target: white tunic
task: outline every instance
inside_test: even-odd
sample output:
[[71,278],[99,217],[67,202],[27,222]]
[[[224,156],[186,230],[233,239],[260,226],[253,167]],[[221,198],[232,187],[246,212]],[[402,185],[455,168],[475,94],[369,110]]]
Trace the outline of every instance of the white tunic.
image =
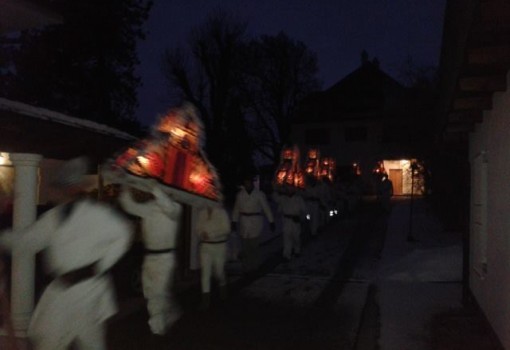
[[[208,210],[207,208],[200,210],[198,214],[197,225],[196,229],[201,241],[217,242],[226,240],[230,232],[230,221],[227,212],[223,208],[217,207],[212,207],[211,215],[209,216]],[[208,237],[203,237],[204,232]]]
[[142,267],[142,284],[144,296],[147,300],[147,307],[149,314],[149,325],[153,334],[164,334],[180,316],[180,310],[171,294],[171,284],[174,278],[176,259],[174,252],[164,250],[175,249],[179,229],[182,206],[170,198],[156,186],[151,189],[155,199],[142,203],[138,203],[132,200],[129,191],[123,191],[119,198],[122,207],[129,213],[142,218],[142,240],[146,249],[156,251],[163,251],[156,254],[146,254]]
[[155,187],[151,190],[156,199],[142,203],[138,203],[132,200],[130,193],[124,190],[120,195],[119,200],[122,206],[128,213],[138,216],[142,218],[142,236],[145,248],[153,250],[158,250],[175,248],[180,219],[182,208],[180,204],[172,200],[163,192],[159,188]]
[[57,278],[46,288],[34,312],[28,331],[29,336],[37,342],[44,338],[47,343],[53,344],[55,349],[69,345],[84,329],[104,321],[117,311],[110,279],[103,273],[113,266],[128,249],[133,235],[133,229],[129,222],[107,206],[87,200],[83,200],[75,203],[70,215],[64,218],[61,205],[46,213],[32,225],[18,232],[5,232],[0,238],[0,245],[13,249],[27,250],[31,255],[46,248],[45,258],[48,269],[56,276],[95,263],[97,275],[70,286],[65,286]]
[[225,285],[226,281],[224,267],[226,260],[226,241],[230,232],[230,223],[228,215],[225,209],[220,207],[213,207],[200,210],[198,215],[196,231],[202,243],[199,248],[201,267],[201,283],[202,293],[210,293],[211,278],[213,273],[221,286]]
[[239,233],[242,238],[255,238],[260,236],[263,228],[263,216],[264,214],[270,223],[274,223],[274,218],[264,193],[254,188],[251,193],[248,193],[244,187],[237,193],[232,215],[232,221],[239,224]]
[[[301,228],[301,224],[299,220],[305,217],[307,213],[307,208],[305,202],[301,196],[297,194],[291,196],[287,195],[279,195],[277,200],[279,205],[278,210],[282,213],[283,217],[283,225],[282,229],[284,233],[287,232],[300,232]],[[294,220],[293,217],[296,217],[297,220]]]

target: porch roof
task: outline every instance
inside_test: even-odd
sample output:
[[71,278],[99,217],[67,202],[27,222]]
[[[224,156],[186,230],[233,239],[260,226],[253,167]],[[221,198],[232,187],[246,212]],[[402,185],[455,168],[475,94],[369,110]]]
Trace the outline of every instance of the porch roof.
[[87,155],[101,161],[110,156],[124,146],[137,139],[134,136],[111,127],[90,121],[69,116],[56,112],[3,98],[0,98],[0,152],[37,153],[49,158],[60,159],[66,159],[81,155]]
[[61,23],[63,19],[60,15],[53,11],[32,1],[24,0],[1,0],[0,3],[1,8],[0,15],[0,33],[5,33],[11,31],[18,31],[35,27]]
[[440,126],[443,138],[447,140],[466,138],[468,133],[474,129],[474,124],[483,120],[483,111],[492,109],[492,97],[495,92],[507,90],[507,74],[510,68],[510,3],[506,0],[448,0],[445,13],[442,46],[439,71],[441,96],[438,108],[442,122]]

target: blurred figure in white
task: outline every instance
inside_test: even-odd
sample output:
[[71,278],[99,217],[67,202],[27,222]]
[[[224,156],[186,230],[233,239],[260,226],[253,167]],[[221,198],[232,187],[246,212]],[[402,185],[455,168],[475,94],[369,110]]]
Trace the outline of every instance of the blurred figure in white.
[[307,181],[307,186],[303,195],[306,203],[308,213],[310,216],[309,222],[310,224],[310,231],[312,236],[316,236],[318,234],[321,223],[321,219],[324,214],[321,214],[322,208],[326,208],[326,205],[322,191],[321,186],[317,184],[317,180],[314,176],[310,176]]
[[297,188],[290,186],[285,186],[279,195],[275,198],[278,204],[278,211],[282,213],[283,219],[282,218],[283,246],[283,255],[286,260],[290,261],[293,253],[297,256],[301,253],[301,222],[305,219],[307,212],[307,208],[304,200],[297,192]]
[[238,231],[242,244],[241,259],[244,271],[248,273],[257,269],[258,265],[258,251],[260,236],[264,227],[264,215],[270,223],[270,230],[275,231],[274,218],[264,193],[254,187],[253,176],[246,176],[243,182],[243,185],[237,194],[234,205],[232,216],[232,231]]
[[0,260],[0,322],[5,330],[7,335],[6,344],[6,350],[18,350],[16,342],[16,337],[10,313],[10,305],[7,290],[7,280],[6,275],[5,266],[2,260]]
[[219,288],[219,295],[222,300],[226,299],[226,282],[225,267],[227,251],[227,242],[230,231],[230,220],[227,212],[224,208],[221,203],[209,205],[201,209],[198,215],[196,231],[200,240],[200,245],[199,252],[201,267],[201,282],[202,302],[201,309],[207,309],[210,305],[211,279],[213,275],[217,281]]
[[334,207],[334,196],[333,187],[332,183],[328,177],[324,176],[318,183],[319,191],[321,198],[320,209],[321,207],[320,213],[321,213],[320,217],[320,221],[319,228],[323,228],[332,218],[333,211]]
[[34,253],[45,249],[46,265],[55,278],[45,290],[33,314],[28,331],[30,339],[37,350],[54,350],[67,349],[73,342],[78,349],[106,349],[104,333],[104,322],[117,311],[112,284],[107,272],[128,249],[133,235],[133,228],[129,221],[111,208],[103,204],[81,197],[85,185],[84,176],[87,171],[87,161],[83,158],[76,158],[65,163],[58,171],[58,175],[52,183],[59,205],[45,213],[33,225],[16,232],[4,232],[0,237],[0,245],[13,249],[20,248]]
[[[150,193],[132,188],[124,188],[118,200],[125,211],[142,219],[142,239],[144,246],[144,258],[142,266],[142,285],[144,297],[146,298],[149,317],[148,323],[152,333],[158,335],[163,335],[181,316],[180,308],[175,300],[172,290],[176,263],[176,256],[175,252],[178,234],[180,227],[182,208],[181,204],[173,200],[160,189],[156,181],[151,181]],[[136,196],[136,201],[132,198]]]

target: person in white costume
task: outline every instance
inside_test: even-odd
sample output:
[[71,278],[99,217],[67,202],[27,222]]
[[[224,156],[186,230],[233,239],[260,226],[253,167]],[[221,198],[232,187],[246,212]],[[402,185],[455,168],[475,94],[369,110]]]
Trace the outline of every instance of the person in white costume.
[[22,248],[29,254],[45,250],[46,265],[55,278],[45,290],[35,309],[29,325],[28,335],[36,350],[66,350],[73,342],[78,349],[106,349],[104,334],[104,322],[117,312],[112,283],[107,272],[129,248],[133,235],[133,228],[128,219],[107,206],[90,199],[81,198],[87,166],[85,158],[77,158],[63,164],[53,184],[60,204],[42,215],[33,225],[18,231],[4,231],[0,237],[0,245],[12,249]]
[[123,209],[130,214],[141,217],[142,223],[142,239],[144,246],[144,258],[142,266],[142,282],[143,294],[147,301],[147,308],[149,315],[148,323],[152,333],[158,335],[163,335],[180,318],[181,312],[172,294],[172,286],[176,263],[176,257],[175,252],[182,210],[182,205],[173,200],[160,189],[155,181],[152,181],[150,193],[142,192],[149,195],[140,202],[133,200],[131,192],[137,192],[133,189],[123,188],[119,201]]
[[307,208],[304,199],[297,193],[297,189],[292,186],[285,186],[281,192],[275,197],[278,204],[278,210],[282,215],[283,250],[283,255],[286,260],[291,260],[292,254],[299,255],[301,252],[301,224],[307,213]]
[[388,178],[387,174],[384,174],[381,179],[381,182],[378,184],[377,199],[383,211],[387,213],[391,211],[391,199],[394,193],[392,181]]
[[210,304],[211,278],[213,274],[218,283],[220,292],[220,298],[226,299],[226,282],[225,267],[227,251],[227,242],[230,231],[230,220],[227,212],[219,202],[216,206],[212,204],[200,210],[198,215],[196,231],[200,240],[200,246],[199,250],[201,269],[202,309],[207,309]]
[[334,207],[334,195],[331,181],[326,177],[322,177],[320,181],[318,181],[319,192],[322,200],[320,207],[320,218],[319,229],[323,229],[326,225],[331,219],[331,212]]
[[318,234],[321,223],[321,215],[322,208],[326,206],[326,205],[321,187],[317,182],[319,181],[314,177],[310,176],[307,182],[308,184],[303,194],[308,211],[310,227],[310,231],[312,236],[316,236]]
[[252,272],[258,268],[258,249],[260,236],[264,227],[264,223],[263,216],[265,215],[270,224],[271,231],[275,230],[274,218],[264,193],[254,187],[253,181],[253,177],[248,177],[244,179],[243,184],[236,197],[232,214],[232,231],[238,230],[238,233],[241,238],[242,246],[241,258],[243,266],[245,272]]

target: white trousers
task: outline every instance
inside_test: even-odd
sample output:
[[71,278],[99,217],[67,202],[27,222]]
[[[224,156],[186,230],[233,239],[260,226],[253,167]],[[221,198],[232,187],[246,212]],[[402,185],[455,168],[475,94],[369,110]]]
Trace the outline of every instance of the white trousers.
[[105,320],[116,312],[116,308],[111,283],[107,277],[91,278],[69,287],[62,284],[57,280],[53,281],[45,290],[33,314],[28,331],[28,335],[36,350],[66,350],[74,341],[80,350],[97,349],[101,350],[106,349],[103,326]]
[[[82,330],[75,340],[75,344],[79,350],[106,350],[107,348],[105,342],[105,333],[102,322],[101,324],[93,324],[89,327]],[[70,344],[66,344],[59,342],[57,338],[48,337],[35,340],[33,340],[34,350],[67,350]]]
[[202,293],[210,293],[211,287],[211,281],[212,275],[217,281],[220,287],[226,285],[226,278],[224,266],[226,261],[227,247],[226,243],[201,243],[200,248],[201,278],[201,285]]
[[174,279],[174,273],[176,262],[176,258],[173,252],[159,254],[149,254],[145,255],[142,267],[142,284],[144,296],[147,300],[147,307],[149,315],[149,319],[148,323],[153,334],[165,334],[170,327],[178,320],[181,314],[180,309],[173,298],[172,289],[172,283]]

